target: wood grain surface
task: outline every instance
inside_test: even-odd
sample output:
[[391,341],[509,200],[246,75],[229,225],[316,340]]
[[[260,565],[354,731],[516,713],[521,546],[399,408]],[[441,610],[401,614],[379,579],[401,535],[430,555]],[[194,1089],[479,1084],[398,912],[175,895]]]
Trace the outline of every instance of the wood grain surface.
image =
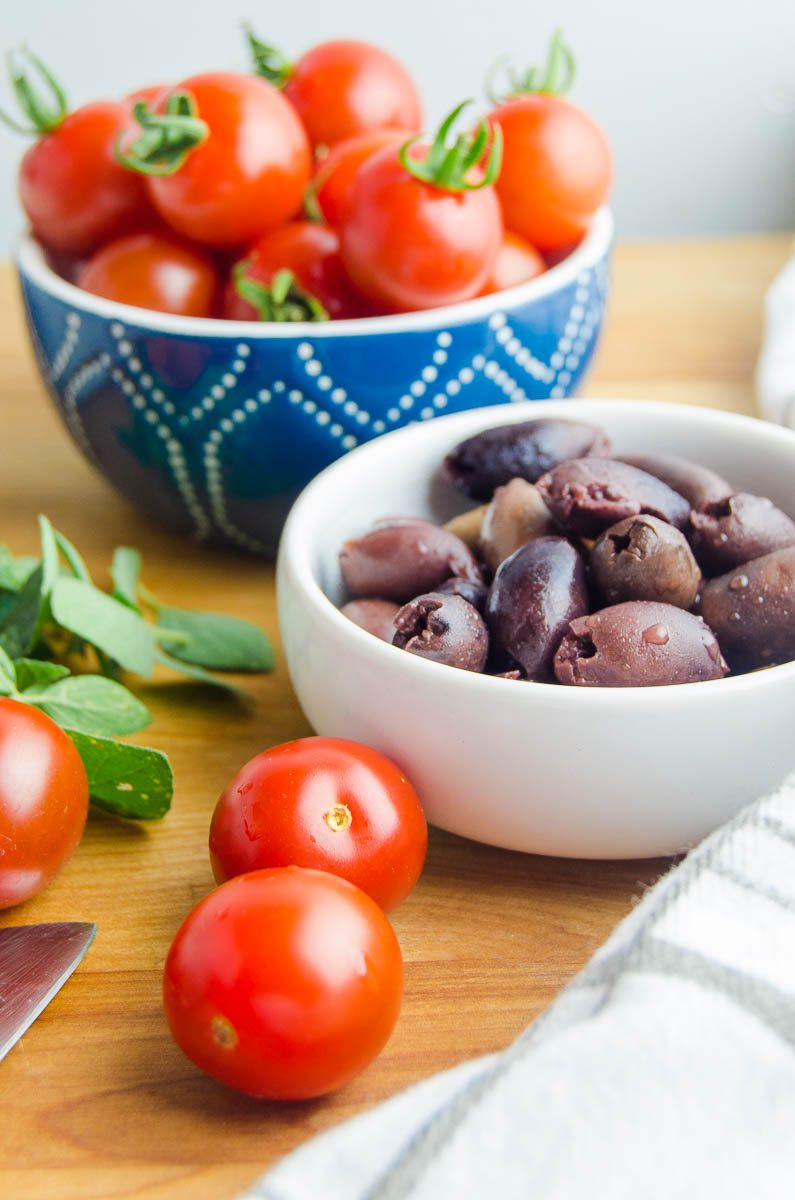
[[[269,1165],[313,1134],[466,1057],[500,1049],[545,1007],[667,865],[663,862],[588,863],[510,854],[432,831],[427,867],[417,889],[392,917],[406,961],[406,995],[399,1024],[383,1055],[358,1079],[328,1100],[288,1106],[259,1103],[225,1090],[197,1072],[172,1043],[160,1009],[161,970],[171,937],[190,906],[212,887],[206,844],[209,818],[221,787],[244,760],[271,744],[309,733],[281,660],[275,673],[245,680],[248,705],[171,680],[140,689],[156,720],[141,738],[170,753],[178,782],[173,812],[161,823],[143,827],[93,815],[78,853],[50,890],[18,909],[0,914],[0,925],[71,919],[96,921],[99,933],[82,966],[0,1067],[0,1196],[9,1200],[223,1200],[234,1196]],[[258,621],[277,639],[272,568],[259,562],[189,545],[160,532],[137,516],[81,459],[50,408],[27,346],[11,267],[0,268],[0,412],[0,539],[20,554],[37,551],[36,514],[43,511],[79,546],[98,580],[105,580],[112,546],[132,543],[144,551],[144,577],[155,592],[174,604],[224,610]],[[587,394],[652,398],[753,412],[752,373],[759,345],[762,293],[788,253],[788,238],[768,236],[728,240],[624,245],[617,248],[609,323]]]

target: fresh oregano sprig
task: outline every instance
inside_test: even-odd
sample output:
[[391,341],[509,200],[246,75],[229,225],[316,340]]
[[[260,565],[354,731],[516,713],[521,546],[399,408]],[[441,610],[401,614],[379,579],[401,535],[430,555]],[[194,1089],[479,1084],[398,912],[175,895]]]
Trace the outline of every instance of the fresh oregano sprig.
[[83,758],[94,803],[118,815],[140,819],[161,817],[170,807],[174,779],[167,757],[157,750],[114,740],[148,726],[152,718],[147,708],[118,678],[125,672],[150,678],[157,663],[183,674],[195,682],[230,687],[212,671],[265,671],[273,668],[273,650],[264,632],[247,622],[229,616],[178,609],[162,604],[140,581],[141,555],[130,547],[116,548],[111,567],[112,595],[96,587],[78,550],[44,517],[40,518],[41,558],[16,557],[5,547],[0,547],[0,694],[39,707],[66,730]]

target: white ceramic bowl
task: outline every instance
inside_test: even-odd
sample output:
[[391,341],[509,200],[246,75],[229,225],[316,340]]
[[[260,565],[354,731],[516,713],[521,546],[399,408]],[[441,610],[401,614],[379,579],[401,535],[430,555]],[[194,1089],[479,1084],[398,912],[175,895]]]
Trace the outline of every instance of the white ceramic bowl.
[[294,688],[308,718],[318,733],[355,739],[374,746],[398,762],[420,792],[430,823],[467,837],[512,849],[572,857],[621,858],[668,854],[691,845],[775,783],[795,765],[795,662],[719,681],[656,688],[594,689],[509,681],[468,673],[424,660],[377,640],[336,611],[343,594],[337,556],[344,539],[365,532],[376,518],[408,513],[443,520],[467,506],[437,476],[441,459],[458,441],[490,426],[545,416],[575,417],[599,423],[609,431],[617,452],[648,451],[679,454],[716,469],[739,489],[766,495],[795,518],[795,433],[753,419],[699,408],[629,401],[584,401],[522,403],[510,409],[472,411],[397,431],[358,450],[324,471],[303,491],[288,519],[278,557],[279,622]]

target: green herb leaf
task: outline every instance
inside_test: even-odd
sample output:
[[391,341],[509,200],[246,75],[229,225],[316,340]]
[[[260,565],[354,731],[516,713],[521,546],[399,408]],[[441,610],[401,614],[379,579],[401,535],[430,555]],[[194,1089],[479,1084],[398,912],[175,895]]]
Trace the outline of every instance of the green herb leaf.
[[227,691],[236,693],[241,696],[246,695],[243,690],[204,669],[200,666],[180,661],[160,647],[155,652],[155,661],[196,682],[223,689]]
[[56,541],[54,528],[46,516],[40,515],[38,519],[40,530],[42,549],[42,556],[43,578],[42,591],[45,596],[49,594],[60,571],[59,553]]
[[73,729],[66,730],[80,754],[87,773],[91,799],[98,806],[117,815],[132,819],[159,819],[169,810],[173,794],[173,774],[167,757],[160,752],[149,748],[114,741],[106,738],[86,735]]
[[66,560],[74,576],[88,583],[92,582],[90,574],[84,560],[70,540],[58,531],[54,530],[55,541],[59,551]]
[[264,632],[249,622],[221,614],[197,612],[162,606],[157,613],[158,628],[189,636],[190,641],[176,640],[171,644],[162,634],[161,639],[166,645],[171,656],[181,661],[217,670],[238,671],[266,671],[274,669],[274,656],[272,646]]
[[16,673],[13,661],[9,658],[5,651],[0,646],[0,695],[6,696],[16,691],[17,685]]
[[147,708],[124,685],[98,675],[69,676],[46,687],[30,689],[25,693],[25,700],[41,709],[61,725],[88,734],[115,736],[134,732],[143,728],[151,722],[151,716]]
[[19,658],[14,662],[18,692],[24,693],[27,689],[47,686],[70,675],[69,668],[53,662],[28,658]]
[[42,588],[43,568],[40,564],[30,575],[16,595],[14,603],[4,614],[0,631],[0,645],[12,659],[24,656],[31,650],[36,638],[39,619],[44,600]]
[[116,600],[139,612],[138,589],[141,567],[141,554],[137,549],[121,546],[114,550],[111,568],[111,576],[113,584],[113,594]]
[[80,637],[117,662],[125,669],[147,677],[151,675],[154,663],[155,638],[151,626],[124,604],[82,580],[62,577],[56,581],[50,600],[53,616],[60,625]]
[[14,557],[5,545],[0,545],[0,591],[18,592],[35,569],[40,563],[40,559],[30,556]]

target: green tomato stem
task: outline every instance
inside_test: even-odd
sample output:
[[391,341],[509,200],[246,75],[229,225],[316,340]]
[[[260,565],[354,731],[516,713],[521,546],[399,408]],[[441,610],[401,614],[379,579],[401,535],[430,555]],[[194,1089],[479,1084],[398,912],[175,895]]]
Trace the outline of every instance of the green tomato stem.
[[[411,157],[410,150],[419,140],[419,136],[412,137],[400,147],[398,154],[402,166],[412,176],[441,190],[454,192],[480,189],[494,183],[499,174],[502,160],[502,135],[499,126],[492,126],[484,120],[479,121],[474,130],[457,136],[450,145],[447,138],[462,110],[472,101],[466,100],[454,108],[443,121],[432,141],[424,158],[416,159]],[[469,178],[471,170],[479,165],[490,139],[491,143],[486,163],[481,178],[474,182]]]
[[207,124],[199,117],[194,99],[188,92],[176,91],[169,96],[164,114],[154,113],[145,101],[141,100],[134,105],[133,114],[141,129],[141,134],[125,152],[122,135],[116,140],[115,155],[120,164],[138,173],[153,176],[169,176],[175,174],[184,164],[189,154],[207,139],[209,132]]
[[19,64],[13,52],[6,53],[6,62],[9,79],[20,108],[29,121],[30,125],[24,125],[0,109],[0,120],[14,131],[29,136],[40,136],[51,132],[58,127],[68,114],[69,108],[65,92],[56,78],[40,58],[24,46],[18,53],[19,57],[24,57],[44,84],[49,96],[32,81],[25,66]]
[[308,321],[313,322],[329,320],[328,312],[316,297],[298,285],[292,272],[288,270],[280,270],[275,273],[269,285],[250,277],[247,273],[251,265],[251,259],[238,263],[233,270],[233,282],[238,295],[255,309],[259,320],[265,322],[291,322]]
[[294,66],[279,49],[259,39],[253,31],[250,25],[245,24],[243,28],[251,54],[254,73],[263,78],[281,91],[293,73]]

